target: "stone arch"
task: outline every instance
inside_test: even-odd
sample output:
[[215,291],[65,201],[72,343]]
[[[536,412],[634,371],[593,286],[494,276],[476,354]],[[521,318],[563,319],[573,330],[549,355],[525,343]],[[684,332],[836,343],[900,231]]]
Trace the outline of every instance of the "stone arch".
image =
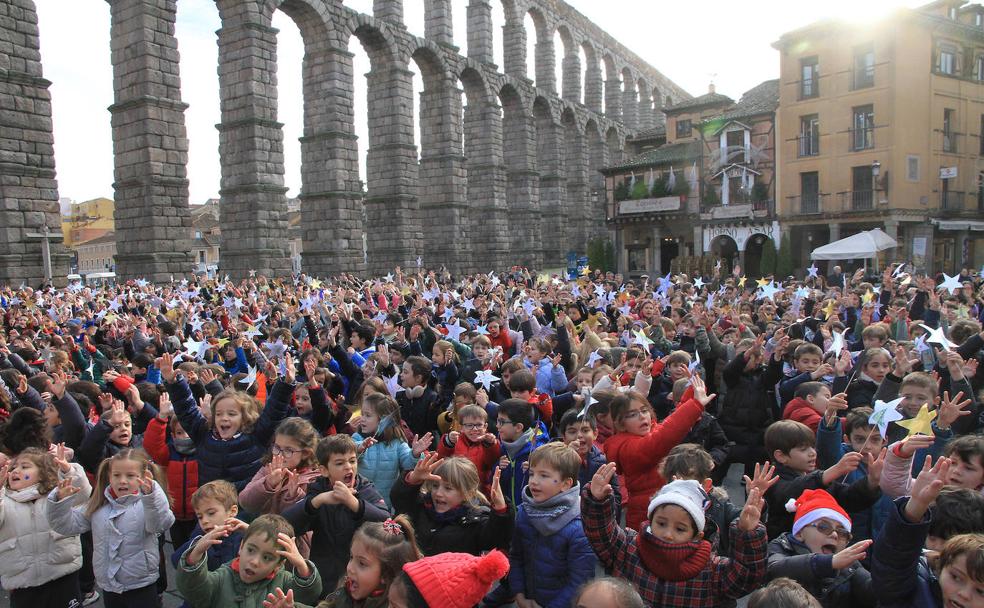
[[[569,228],[567,233],[566,248],[583,254],[586,250],[589,216],[589,155],[586,148],[586,135],[571,107],[562,110],[561,121],[564,138],[562,149],[562,166],[566,175],[563,211],[567,212],[567,220],[566,224]],[[568,251],[562,251],[565,255]]]
[[462,148],[462,116],[461,93],[457,86],[457,75],[452,75],[447,68],[438,49],[431,43],[425,43],[413,51],[411,58],[420,70],[424,86],[419,102],[420,129],[419,200],[422,225],[428,226],[428,238],[427,253],[457,273],[470,257],[469,250],[470,240],[457,233],[468,224],[467,209],[467,182],[464,152]]
[[553,37],[553,29],[550,23],[538,7],[532,6],[527,9],[526,13],[533,21],[536,39],[535,44],[534,63],[535,67],[534,82],[536,88],[546,92],[557,93],[555,70],[556,61]]
[[638,100],[638,126],[639,130],[644,130],[651,129],[655,124],[655,118],[651,95],[651,88],[645,78],[640,77],[637,82]]
[[526,31],[524,23],[524,14],[518,8],[516,0],[501,0],[505,19],[505,23],[503,27],[503,68],[505,74],[520,79],[527,79],[527,40],[529,35]]
[[454,41],[452,18],[452,0],[424,0],[424,37],[431,42],[457,51]]
[[622,68],[623,95],[622,104],[622,121],[628,129],[633,130],[637,129],[638,125],[638,97],[635,78],[631,69],[628,65]]
[[414,112],[412,74],[408,69],[408,56],[401,52],[397,39],[390,31],[391,26],[356,13],[348,25],[352,34],[366,50],[371,68],[367,76],[368,144],[366,154],[366,187],[364,219],[372,229],[365,233],[369,272],[383,274],[398,265],[407,266],[415,264],[422,232],[417,194],[418,159],[414,138]]
[[562,41],[564,53],[562,61],[562,72],[563,76],[561,96],[566,100],[577,103],[581,102],[581,60],[579,52],[580,46],[575,41],[568,26],[564,24],[559,24],[556,29]]
[[541,217],[540,212],[539,186],[536,171],[537,141],[531,110],[515,87],[507,83],[499,90],[503,119],[503,149],[509,151],[504,157],[507,179],[506,199],[509,212],[509,225],[513,240],[513,254],[522,264],[540,268],[543,257],[539,246],[541,233],[540,226]]
[[607,51],[602,54],[602,62],[605,71],[604,94],[604,116],[610,120],[615,121],[621,121],[622,115],[622,88],[619,71],[616,68],[615,60],[611,54]]
[[615,126],[610,126],[606,132],[606,145],[608,152],[608,160],[609,164],[614,164],[623,161],[624,148],[623,139]]
[[603,110],[604,86],[603,75],[597,52],[590,40],[584,39],[581,44],[585,58],[584,85],[584,104],[590,110],[600,115]]
[[509,236],[507,231],[509,216],[506,201],[507,175],[503,160],[503,124],[500,106],[479,71],[467,65],[459,75],[467,102],[463,118],[465,164],[467,175],[468,227],[469,241],[482,244],[486,260],[495,267],[501,267],[509,264]]
[[564,205],[566,197],[566,177],[563,164],[563,130],[548,99],[539,95],[534,101],[532,108],[533,119],[536,131],[536,169],[539,174],[540,209],[543,217],[548,218],[551,223],[551,229],[543,231],[540,247],[542,250],[546,267],[554,267],[562,263],[566,239],[566,220],[567,214]]
[[606,201],[605,178],[600,172],[601,167],[608,166],[609,162],[608,149],[603,132],[595,119],[590,117],[585,125],[585,131],[589,164],[589,207],[586,215],[588,219],[586,238],[591,238],[603,232],[606,219]]
[[664,101],[658,86],[653,86],[651,95],[653,111],[654,126],[662,125],[665,124],[665,117],[662,112],[664,105]]

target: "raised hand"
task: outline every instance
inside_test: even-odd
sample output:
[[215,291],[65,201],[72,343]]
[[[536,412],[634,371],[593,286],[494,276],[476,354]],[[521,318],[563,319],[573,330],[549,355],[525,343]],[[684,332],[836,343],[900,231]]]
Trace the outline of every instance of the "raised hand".
[[71,467],[66,456],[66,448],[64,442],[56,444],[53,457],[55,462],[59,469],[64,474],[71,472]]
[[266,489],[275,490],[281,486],[284,481],[286,475],[285,460],[283,454],[278,454],[271,457],[270,467],[270,471],[264,482]]
[[164,382],[169,384],[174,382],[175,374],[173,363],[173,356],[169,353],[165,352],[162,356],[156,359],[155,364],[160,371],[162,379]]
[[296,379],[296,368],[294,364],[293,357],[287,352],[284,357],[285,377],[284,381],[288,384],[294,384]]
[[49,375],[51,376],[48,385],[49,391],[55,399],[63,399],[68,383],[68,378],[66,373],[62,371],[54,371]]
[[945,391],[941,402],[938,409],[938,415],[936,421],[936,425],[939,430],[945,431],[949,429],[955,421],[961,417],[971,414],[973,412],[962,409],[973,402],[969,399],[963,399],[964,393],[960,392],[951,400],[948,391]]
[[837,479],[843,477],[856,470],[861,463],[862,459],[862,455],[857,452],[848,452],[835,465],[829,468],[824,472],[823,479],[824,485],[828,485]]
[[205,557],[207,550],[213,546],[219,545],[231,532],[229,526],[225,525],[218,525],[200,538],[194,545],[186,558],[189,564],[193,565],[199,563]]
[[499,511],[506,509],[506,504],[500,483],[501,469],[497,468],[494,471],[493,477],[490,488],[490,505],[494,510]]
[[315,376],[317,368],[317,362],[314,357],[308,357],[303,361],[303,365],[305,373],[305,377],[310,388],[317,388],[318,386]]
[[779,479],[775,474],[775,467],[767,461],[764,464],[756,463],[752,479],[745,475],[743,477],[745,484],[746,491],[750,493],[752,489],[757,488],[760,490],[760,495],[764,496],[768,489],[777,483]]
[[412,453],[414,457],[418,457],[428,449],[432,443],[433,437],[432,432],[428,432],[422,437],[418,437],[415,433],[412,445]]
[[109,419],[109,424],[114,427],[124,422],[129,416],[122,401],[114,399],[112,399],[111,412]]
[[274,593],[268,594],[266,600],[264,600],[262,604],[264,608],[294,608],[294,602],[293,589],[290,589],[285,593],[280,587],[276,588]]
[[[59,481],[57,487],[57,501],[61,501],[74,495],[81,491],[78,487],[74,486],[71,478],[66,478]],[[6,476],[6,468],[5,466],[2,472],[4,477]]]
[[366,437],[357,447],[357,455],[360,455],[377,443],[379,441],[374,437]]
[[699,375],[695,375],[691,378],[691,382],[694,389],[694,399],[701,403],[701,405],[706,407],[716,396],[716,394],[707,395],[706,390],[706,385]]
[[145,495],[153,493],[155,480],[152,472],[149,468],[144,471],[143,477],[139,481],[140,492]]
[[866,454],[865,458],[867,466],[867,476],[869,487],[876,490],[879,486],[881,477],[884,466],[887,453],[887,448],[883,448],[876,458],[870,454]]
[[406,482],[411,485],[420,485],[427,481],[441,481],[442,478],[432,472],[445,461],[436,452],[428,454],[422,459],[417,462],[413,470],[407,476]]
[[9,471],[9,463],[5,462],[0,468],[0,487],[5,487],[7,482]]
[[935,437],[926,435],[913,435],[903,439],[898,449],[899,456],[906,458],[911,458],[917,451],[931,447],[935,441]]
[[826,410],[824,415],[826,426],[831,426],[838,412],[848,409],[847,393],[839,393],[839,394],[832,396],[828,401]]
[[617,466],[614,462],[604,464],[600,467],[593,476],[590,483],[590,491],[593,498],[599,501],[604,500],[613,494],[613,489],[611,485],[611,481],[615,474]]
[[848,567],[854,563],[865,559],[867,550],[874,541],[869,539],[861,541],[847,547],[833,556],[832,563],[833,568],[837,570],[843,569]]
[[765,501],[761,489],[755,486],[749,493],[744,506],[739,516],[738,527],[741,531],[749,532],[753,531],[759,524]]
[[283,558],[293,566],[296,574],[302,578],[306,578],[311,575],[310,569],[306,561],[300,553],[293,538],[284,533],[279,533],[277,539],[277,544],[282,548],[275,553]]
[[202,368],[198,375],[203,385],[207,385],[216,379],[215,373],[209,368],[205,367],[206,368]]
[[951,463],[947,457],[940,457],[934,466],[931,455],[927,455],[924,461],[922,469],[914,481],[910,489],[910,498],[904,510],[905,518],[912,523],[920,523],[923,517],[931,504],[935,501],[948,477]]

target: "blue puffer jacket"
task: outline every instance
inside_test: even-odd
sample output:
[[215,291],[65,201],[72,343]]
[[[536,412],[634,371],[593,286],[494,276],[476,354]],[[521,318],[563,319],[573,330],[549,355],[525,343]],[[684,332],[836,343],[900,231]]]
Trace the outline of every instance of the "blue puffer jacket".
[[566,608],[571,605],[574,594],[579,586],[594,576],[597,559],[584,532],[580,515],[580,484],[541,503],[535,503],[527,487],[523,492],[523,502],[518,511],[515,530],[509,555],[510,569],[508,577],[510,591],[523,594],[544,608]]
[[215,479],[223,479],[233,483],[238,491],[242,490],[261,467],[261,460],[279,423],[286,415],[295,386],[278,380],[270,391],[267,401],[251,432],[243,432],[228,440],[223,440],[213,433],[204,417],[199,410],[186,380],[179,376],[174,383],[166,385],[169,395],[182,427],[194,441],[196,448],[196,457],[199,462],[199,480],[200,486]]
[[522,504],[523,490],[528,480],[528,471],[524,470],[524,466],[533,450],[548,442],[549,436],[542,422],[531,430],[523,434],[521,438],[514,442],[508,443],[500,439],[501,455],[508,457],[508,464],[502,471],[500,475],[500,485],[506,502],[515,508]]
[[[390,492],[394,484],[401,474],[401,470],[412,470],[418,459],[414,458],[411,447],[403,440],[398,439],[383,443],[376,443],[364,451],[359,457],[359,474],[371,481],[385,500],[387,507],[391,507]],[[357,433],[351,436],[359,447],[365,441],[364,437]]]
[[879,606],[886,608],[935,608],[943,606],[941,590],[938,578],[928,566],[922,552],[929,529],[930,513],[926,514],[920,523],[908,522],[902,514],[909,499],[905,497],[895,501],[882,531],[872,547],[871,574],[873,587],[879,590]]

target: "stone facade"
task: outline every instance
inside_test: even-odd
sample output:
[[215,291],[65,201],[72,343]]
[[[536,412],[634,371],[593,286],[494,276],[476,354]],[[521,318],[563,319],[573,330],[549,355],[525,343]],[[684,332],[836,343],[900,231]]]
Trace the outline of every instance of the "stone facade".
[[[425,37],[407,33],[402,0],[373,0],[373,15],[358,14],[338,0],[215,0],[222,24],[218,34],[221,99],[221,271],[237,279],[252,270],[280,276],[290,271],[282,127],[277,121],[276,30],[270,26],[274,11],[282,10],[296,22],[304,41],[304,133],[301,141],[303,269],[322,276],[343,271],[385,273],[397,265],[415,267],[418,256],[429,266],[447,265],[453,271],[475,271],[517,262],[536,267],[559,267],[567,250],[583,251],[587,239],[605,230],[603,184],[598,168],[620,159],[626,135],[655,123],[664,98],[685,100],[691,96],[561,0],[425,0]],[[112,109],[116,160],[117,232],[121,236],[118,275],[158,279],[189,270],[187,183],[185,173],[187,147],[174,34],[175,0],[108,0],[112,10],[116,102]],[[352,101],[356,84],[349,44],[353,36],[369,55],[367,171],[366,191],[359,181]],[[492,2],[503,2],[504,67],[493,65]],[[467,10],[467,50],[453,46],[452,10]],[[535,38],[535,75],[526,74],[526,39]],[[411,61],[423,76],[424,90],[419,99],[413,97]],[[414,141],[415,113],[420,112],[421,142]],[[561,91],[554,75],[558,60],[565,75]],[[537,31],[526,32],[522,23],[529,13]],[[560,33],[563,48],[554,48],[554,33]]]
[[49,239],[53,277],[60,277],[63,284],[68,271],[70,256],[61,243],[61,228],[54,158],[49,81],[43,79],[37,14],[33,0],[6,0],[0,4],[0,283],[19,283],[26,281],[35,285],[44,279],[43,258],[43,238],[35,235],[44,234],[45,226],[52,235]]

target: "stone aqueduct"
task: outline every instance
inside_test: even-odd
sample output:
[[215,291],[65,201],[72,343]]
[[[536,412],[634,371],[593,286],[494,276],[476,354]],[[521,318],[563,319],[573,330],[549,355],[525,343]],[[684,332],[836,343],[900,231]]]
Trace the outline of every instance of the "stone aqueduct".
[[[366,271],[383,273],[397,265],[444,263],[456,271],[472,271],[518,263],[559,265],[566,250],[579,248],[604,225],[603,184],[596,169],[620,158],[626,135],[658,125],[664,100],[680,101],[691,96],[561,0],[423,0],[425,7],[425,37],[412,36],[405,28],[403,0],[373,0],[373,16],[355,12],[338,0],[215,0],[220,18],[219,45],[222,271],[239,278],[250,270],[279,275],[289,273],[282,125],[277,122],[276,33],[270,19],[280,9],[296,22],[304,42],[301,212],[304,271],[318,275]],[[112,19],[111,44],[115,97],[112,107],[118,275],[159,280],[190,271],[186,132],[175,34],[176,0],[108,0]],[[0,281],[39,278],[42,226],[59,229],[48,85],[41,72],[37,18],[32,0],[5,0],[0,5],[0,219]],[[354,36],[369,56],[368,97],[367,192],[360,183],[353,111],[354,74],[349,42]],[[492,3],[503,2],[504,67],[494,65]],[[453,44],[451,8],[467,10],[467,49],[463,55]],[[527,36],[535,36],[535,82],[527,77]],[[419,68],[425,88],[414,104],[410,61]],[[557,91],[554,57],[562,50],[563,91]],[[53,265],[64,274],[67,255],[54,245]],[[420,112],[420,142],[414,142],[415,110]],[[368,265],[363,257],[363,232],[367,225]],[[525,15],[532,16],[536,32],[524,30]],[[554,49],[554,32],[559,33],[564,49]]]

